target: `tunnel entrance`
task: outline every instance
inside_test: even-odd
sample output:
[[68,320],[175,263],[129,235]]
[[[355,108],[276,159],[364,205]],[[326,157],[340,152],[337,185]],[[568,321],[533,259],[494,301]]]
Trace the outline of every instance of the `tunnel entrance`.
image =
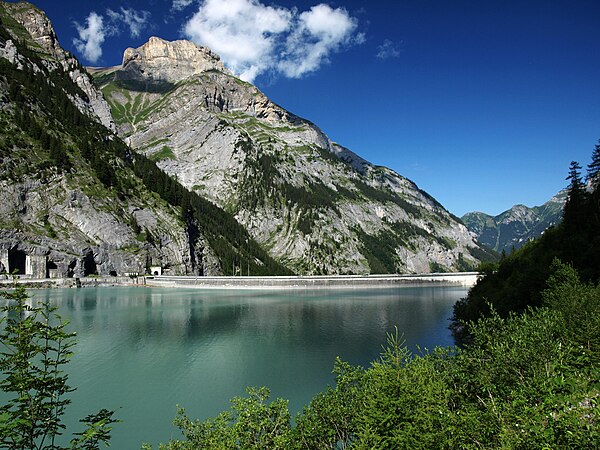
[[57,264],[53,261],[48,261],[46,267],[46,277],[49,278],[55,278],[59,275],[57,273],[58,269]]
[[8,256],[9,269],[9,273],[15,273],[21,275],[26,275],[26,261],[27,257],[26,253],[20,250],[14,250],[10,250]]
[[84,256],[83,260],[84,276],[95,275],[97,275],[97,266],[93,256],[93,253],[90,252]]

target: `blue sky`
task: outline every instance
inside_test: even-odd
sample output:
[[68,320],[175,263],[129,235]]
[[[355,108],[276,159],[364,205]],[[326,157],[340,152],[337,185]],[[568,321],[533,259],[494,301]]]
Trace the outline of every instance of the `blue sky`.
[[413,180],[457,216],[473,210],[497,214],[519,203],[531,206],[542,204],[567,184],[565,180],[571,159],[587,166],[594,146],[600,138],[600,3],[596,0],[494,1],[476,0],[344,1],[188,0],[98,0],[94,2],[67,0],[33,0],[34,4],[48,13],[63,47],[77,55],[85,65],[107,66],[120,64],[124,48],[141,46],[152,34],[169,40],[190,38],[215,50],[233,71],[254,83],[276,103],[320,126],[332,139],[374,163],[384,165]]

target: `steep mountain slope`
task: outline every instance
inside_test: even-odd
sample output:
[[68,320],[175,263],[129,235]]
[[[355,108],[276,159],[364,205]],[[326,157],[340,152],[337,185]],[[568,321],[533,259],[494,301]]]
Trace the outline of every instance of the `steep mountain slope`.
[[488,256],[473,239],[468,230],[438,203],[409,180],[384,167],[377,167],[330,140],[313,124],[290,113],[272,102],[255,87],[232,76],[213,53],[188,41],[169,42],[158,38],[152,38],[138,49],[126,49],[122,66],[94,70],[94,77],[111,107],[119,135],[135,149],[145,154],[188,188],[205,196],[234,215],[274,257],[300,273],[354,273],[419,272],[469,269]]
[[23,2],[15,4],[0,2],[0,193],[0,272],[16,270],[36,276],[77,276],[93,274],[121,274],[129,272],[145,272],[149,266],[160,266],[169,274],[213,274],[230,273],[240,266],[251,267],[254,273],[289,273],[286,269],[269,258],[231,216],[200,197],[190,193],[146,158],[135,154],[111,131],[114,127],[108,106],[76,59],[62,49],[46,16],[31,4]]
[[[91,78],[76,58],[61,47],[50,21],[44,13],[28,2],[11,3],[2,2],[3,18],[6,26],[11,33],[13,39],[24,40],[31,49],[40,55],[46,68],[52,72],[60,70],[66,74],[83,92],[86,98],[72,95],[71,99],[82,112],[97,120],[111,130],[115,131],[110,109],[102,96],[93,84]],[[12,63],[16,62],[8,58]]]
[[530,208],[523,205],[515,205],[510,209],[494,217],[484,213],[478,212],[467,213],[461,218],[470,231],[474,232],[479,242],[499,252],[509,252],[522,246],[527,242],[540,236],[549,227],[557,224],[561,221],[563,209],[567,194],[564,189],[543,205]]

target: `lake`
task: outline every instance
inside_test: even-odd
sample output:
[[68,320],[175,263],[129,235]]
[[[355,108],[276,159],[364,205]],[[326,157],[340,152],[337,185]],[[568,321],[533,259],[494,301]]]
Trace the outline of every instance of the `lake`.
[[116,417],[124,421],[113,429],[112,449],[139,449],[143,441],[156,445],[180,434],[171,424],[179,404],[194,418],[207,418],[229,408],[229,398],[244,395],[246,386],[268,386],[274,398],[281,397],[290,400],[290,409],[293,415],[316,394],[334,381],[331,372],[336,355],[351,363],[365,366],[378,357],[389,333],[397,326],[410,348],[453,345],[448,326],[453,304],[468,292],[464,287],[417,287],[357,289],[229,290],[127,287],[31,290],[30,295],[57,305],[59,314],[70,321],[70,330],[78,332],[75,355],[67,367],[71,386],[77,387],[65,418],[69,430],[81,431],[76,420],[102,408],[117,409]]

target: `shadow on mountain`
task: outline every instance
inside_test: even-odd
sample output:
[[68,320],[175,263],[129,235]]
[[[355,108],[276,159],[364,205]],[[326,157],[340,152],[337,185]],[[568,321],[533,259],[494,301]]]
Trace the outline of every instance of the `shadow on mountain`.
[[122,78],[118,72],[115,75],[114,81],[116,85],[122,88],[137,92],[160,93],[165,93],[170,91],[175,88],[175,83],[162,80],[156,80],[146,79],[142,80],[136,79]]

